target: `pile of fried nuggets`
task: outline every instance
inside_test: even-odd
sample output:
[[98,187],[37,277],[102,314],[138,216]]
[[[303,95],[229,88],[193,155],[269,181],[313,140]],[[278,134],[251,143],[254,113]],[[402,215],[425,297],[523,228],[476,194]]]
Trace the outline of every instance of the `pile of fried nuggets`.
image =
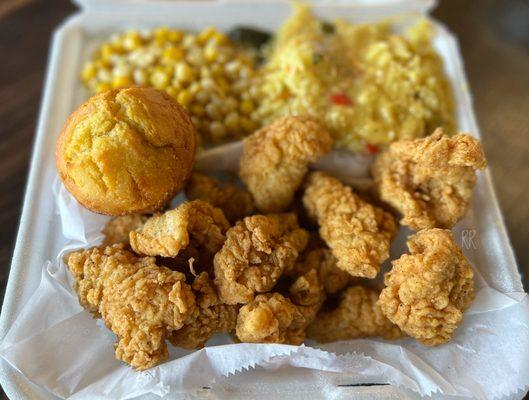
[[[80,303],[103,321],[117,336],[116,357],[141,371],[155,366],[168,357],[167,340],[176,346],[192,349],[202,347],[214,333],[229,333],[240,342],[301,344],[307,337],[323,342],[367,337],[398,338],[406,334],[429,346],[448,342],[474,296],[472,268],[453,238],[450,228],[463,217],[468,209],[477,169],[485,168],[486,162],[479,142],[464,133],[448,137],[439,129],[427,138],[395,142],[377,158],[372,168],[375,205],[335,178],[323,172],[309,172],[309,166],[331,150],[331,136],[314,119],[293,115],[277,121],[246,138],[240,165],[240,177],[249,191],[195,172],[187,184],[186,193],[188,201],[173,209],[154,215],[128,215],[112,219],[104,228],[105,240],[102,246],[70,253],[64,258],[73,276]],[[392,261],[393,267],[384,277],[385,286],[381,291],[365,285],[378,274],[382,263],[389,258],[389,249],[398,229],[393,213],[402,215],[400,223],[418,231],[408,239],[409,252]]]

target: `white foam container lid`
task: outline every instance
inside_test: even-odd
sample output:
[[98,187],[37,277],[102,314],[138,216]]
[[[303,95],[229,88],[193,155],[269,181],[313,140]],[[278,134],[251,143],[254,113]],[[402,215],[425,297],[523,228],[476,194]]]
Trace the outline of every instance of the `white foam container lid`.
[[[82,8],[58,27],[53,36],[42,103],[21,220],[0,321],[0,340],[4,337],[23,306],[37,287],[45,261],[54,259],[66,242],[61,232],[60,218],[57,214],[51,186],[56,176],[54,150],[56,138],[66,118],[88,96],[79,79],[79,72],[84,61],[88,59],[91,52],[106,35],[132,27],[147,28],[163,25],[195,30],[211,25],[226,30],[238,25],[250,25],[274,32],[291,12],[290,6],[282,1],[241,2],[231,1],[174,1],[74,0]],[[486,215],[473,219],[478,233],[485,224],[495,224],[496,228],[493,237],[483,237],[482,242],[492,241],[496,245],[489,250],[473,255],[474,261],[497,262],[497,268],[483,277],[493,288],[506,293],[523,291],[521,280],[487,170],[479,178],[476,198],[487,211]],[[398,14],[408,14],[407,21],[412,21],[425,14],[435,5],[434,1],[379,0],[375,1],[326,1],[314,2],[314,10],[317,15],[328,18],[340,17],[353,22],[370,22]],[[470,132],[479,137],[479,131],[472,108],[471,99],[457,43],[442,25],[435,23],[437,30],[435,45],[444,60],[446,71],[453,85],[456,98],[458,123],[461,130]],[[0,357],[0,381],[5,391],[11,399],[45,399],[54,398],[26,379]],[[393,386],[375,387],[343,387],[339,393],[357,398],[414,398],[414,394],[402,392]],[[247,378],[233,377],[232,381],[241,386],[251,385],[251,379],[267,379],[255,371]],[[292,398],[301,397],[293,392]]]

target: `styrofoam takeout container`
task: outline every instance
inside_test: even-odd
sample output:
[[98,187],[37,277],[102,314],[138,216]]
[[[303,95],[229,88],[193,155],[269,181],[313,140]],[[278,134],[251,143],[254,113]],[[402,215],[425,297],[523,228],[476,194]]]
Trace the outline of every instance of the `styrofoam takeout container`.
[[[0,321],[0,341],[4,337],[23,306],[38,285],[45,261],[54,259],[67,241],[63,236],[52,193],[52,184],[56,175],[54,156],[55,140],[66,118],[87,96],[78,77],[82,65],[96,45],[108,34],[133,27],[144,28],[166,25],[192,30],[198,30],[210,24],[226,31],[236,25],[251,25],[274,32],[290,13],[290,6],[284,2],[184,1],[135,1],[77,0],[81,10],[61,24],[54,33],[34,149],[18,235]],[[506,292],[523,292],[522,284],[490,181],[489,172],[480,175],[478,187],[480,200],[487,209],[487,221],[476,221],[478,231],[480,224],[495,223],[497,227],[494,237],[482,239],[495,241],[496,245],[490,252],[476,255],[478,259],[502,258],[493,274],[484,277],[493,288]],[[403,21],[408,23],[427,13],[434,5],[433,1],[386,0],[382,1],[351,1],[315,2],[314,11],[320,16],[330,18],[341,17],[354,22],[374,21],[399,14],[407,14]],[[435,45],[444,60],[446,71],[452,82],[456,97],[459,128],[479,136],[479,132],[473,112],[468,88],[457,43],[444,27],[436,22],[437,32]],[[0,357],[0,380],[5,391],[11,399],[48,399],[51,395],[30,382],[8,363]],[[336,393],[359,398],[404,398],[415,397],[392,386],[374,386],[370,387],[343,387]],[[249,380],[233,377],[237,384],[232,386],[233,390]],[[292,398],[300,396],[293,392]]]

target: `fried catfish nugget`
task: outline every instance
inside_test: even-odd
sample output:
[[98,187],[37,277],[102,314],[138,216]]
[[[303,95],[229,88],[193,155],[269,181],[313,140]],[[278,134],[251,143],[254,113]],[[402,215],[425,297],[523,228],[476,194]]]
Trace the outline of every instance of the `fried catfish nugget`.
[[264,293],[256,296],[254,300],[247,304],[241,307],[237,320],[236,331],[237,338],[242,342],[255,343],[265,343],[298,344],[302,342],[298,342],[299,338],[299,330],[303,321],[303,316],[296,306],[290,300],[279,293]]
[[296,190],[300,186],[307,171],[309,163],[315,162],[331,149],[332,143],[331,135],[314,119],[304,116],[289,116],[280,119],[256,132],[244,140],[243,152],[240,164],[240,176],[253,196],[259,210],[266,213],[284,211],[292,201]]
[[195,278],[192,287],[195,294],[197,306],[183,327],[176,331],[171,332],[168,338],[171,343],[176,346],[188,349],[195,349],[202,348],[207,341],[216,333],[229,333],[235,330],[236,321],[239,307],[238,305],[229,305],[221,303],[214,286],[207,272],[203,272]]
[[476,169],[485,169],[487,165],[480,142],[467,134],[460,134],[450,137],[444,135],[442,129],[438,129],[430,136],[422,139],[406,140],[392,143],[388,150],[379,156],[371,169],[380,198],[402,214],[401,224],[416,230],[428,228],[450,228],[463,218],[469,207],[473,188],[476,181]]
[[117,335],[118,341],[115,347],[116,358],[128,363],[138,370],[144,370],[159,364],[167,358],[168,352],[165,339],[168,333],[181,328],[195,308],[195,297],[190,287],[185,282],[185,276],[181,273],[156,265],[153,257],[138,257],[125,249],[123,244],[77,251],[68,254],[65,261],[74,278],[74,285],[81,304],[97,316],[102,318],[108,328]]
[[297,307],[303,318],[301,325],[298,329],[298,334],[292,336],[300,338],[299,343],[305,340],[305,331],[309,324],[313,322],[317,314],[326,298],[326,294],[323,286],[316,269],[312,269],[297,278],[289,288],[289,298]]
[[141,228],[148,218],[146,215],[138,214],[131,214],[118,217],[112,219],[107,223],[103,229],[104,238],[103,245],[106,246],[122,243],[129,244],[129,236],[130,232]]
[[391,241],[396,234],[397,229],[395,221],[392,215],[380,208],[367,203],[355,194],[350,187],[344,185],[337,179],[322,172],[314,172],[309,174],[305,191],[303,197],[303,203],[310,216],[318,222],[320,235],[329,247],[337,260],[337,266],[353,276],[369,278],[374,278],[379,271],[381,263],[389,257],[389,249]]
[[284,271],[292,267],[301,251],[305,248],[308,240],[308,232],[298,227],[296,215],[292,214],[277,214],[275,215],[256,215],[245,218],[227,231],[226,240],[222,248],[215,256],[214,261],[215,283],[222,301],[227,304],[246,303],[253,300],[254,294],[270,291]]
[[305,340],[305,329],[313,321],[325,298],[325,293],[322,286],[319,282],[316,270],[312,270],[296,279],[289,289],[289,299],[278,293],[268,293],[256,296],[253,301],[241,307],[237,320],[236,335],[241,342],[264,343],[275,343],[299,345]]
[[313,269],[317,272],[319,280],[323,286],[326,293],[333,294],[338,292],[354,282],[355,278],[345,271],[337,267],[337,261],[330,249],[323,247],[318,247],[306,251],[301,256],[292,269],[285,272],[288,276],[295,278]]
[[379,295],[378,291],[361,286],[353,286],[348,288],[341,294],[339,305],[332,310],[320,312],[307,330],[308,337],[315,339],[321,342],[330,342],[334,341],[370,337],[381,337],[387,339],[396,339],[402,335],[400,329],[385,317],[377,303]]
[[252,197],[250,193],[231,184],[227,183],[223,183],[218,180],[196,172],[194,172],[191,177],[185,189],[186,195],[189,200],[199,199],[211,203],[213,206],[221,209],[228,220],[233,223],[247,216],[251,215],[254,211],[254,206]]
[[410,237],[408,245],[411,254],[405,254],[393,262],[393,269],[385,275],[385,287],[380,294],[379,305],[386,316],[406,333],[427,345],[436,345],[448,342],[463,317],[463,313],[474,298],[473,273],[471,266],[456,243],[450,231],[439,229],[425,229]]
[[175,209],[149,218],[141,228],[130,233],[130,243],[133,250],[139,254],[168,257],[176,257],[181,250],[191,245],[212,256],[221,248],[225,238],[225,234],[230,225],[224,216],[221,210],[202,200],[194,200],[180,205]]

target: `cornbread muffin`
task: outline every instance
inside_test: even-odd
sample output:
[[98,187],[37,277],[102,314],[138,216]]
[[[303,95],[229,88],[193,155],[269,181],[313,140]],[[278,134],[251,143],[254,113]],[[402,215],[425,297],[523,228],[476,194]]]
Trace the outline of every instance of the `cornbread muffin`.
[[196,132],[186,111],[166,93],[150,88],[130,87],[104,92],[91,98],[72,113],[64,126],[57,142],[56,161],[59,174],[66,187],[80,203],[92,211],[114,216],[155,211],[164,205],[182,188],[192,169],[196,143]]

